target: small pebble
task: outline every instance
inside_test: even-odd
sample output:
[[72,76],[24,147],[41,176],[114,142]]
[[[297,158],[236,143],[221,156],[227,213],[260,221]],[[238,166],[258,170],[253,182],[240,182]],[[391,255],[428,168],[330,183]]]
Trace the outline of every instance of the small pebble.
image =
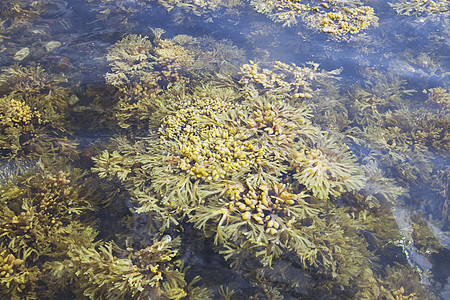
[[21,61],[27,57],[30,53],[30,49],[27,47],[25,47],[16,52],[16,53],[13,58],[14,60]]
[[58,41],[51,41],[47,43],[46,43],[45,47],[46,51],[50,52],[51,51],[61,46],[61,43]]

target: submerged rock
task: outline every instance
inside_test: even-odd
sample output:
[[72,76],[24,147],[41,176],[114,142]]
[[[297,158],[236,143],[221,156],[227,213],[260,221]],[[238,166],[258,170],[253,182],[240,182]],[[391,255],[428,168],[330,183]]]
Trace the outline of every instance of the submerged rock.
[[21,61],[27,57],[28,57],[30,53],[30,49],[27,47],[25,47],[16,52],[13,58],[14,60]]
[[58,41],[51,41],[47,43],[46,42],[45,47],[46,51],[50,52],[51,51],[55,49],[60,47],[62,44]]

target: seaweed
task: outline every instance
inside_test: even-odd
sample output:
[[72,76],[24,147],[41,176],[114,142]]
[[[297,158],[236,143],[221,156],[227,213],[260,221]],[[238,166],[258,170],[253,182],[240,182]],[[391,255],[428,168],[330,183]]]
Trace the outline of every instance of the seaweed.
[[0,192],[2,211],[0,218],[2,225],[0,231],[0,241],[8,245],[8,248],[16,253],[28,253],[29,257],[35,260],[42,256],[52,255],[54,242],[58,237],[54,232],[74,221],[81,220],[88,221],[86,212],[92,210],[95,203],[95,193],[84,178],[86,174],[78,170],[51,172],[52,167],[46,166],[42,163],[38,163],[39,168],[28,171],[18,176],[11,182],[1,187]]
[[408,15],[416,15],[437,14],[441,14],[449,11],[449,5],[446,1],[420,0],[403,0],[396,3],[388,3],[398,14],[410,16]]
[[282,23],[282,25],[290,27],[296,25],[299,19],[307,23],[310,28],[329,34],[333,39],[344,40],[348,39],[350,35],[357,34],[371,26],[377,26],[378,19],[375,15],[373,8],[362,5],[361,1],[357,0],[353,1],[306,1],[290,0],[286,1],[266,0],[252,0],[251,4],[258,12],[266,14],[271,19],[276,22]]
[[10,38],[12,34],[16,33],[22,29],[27,27],[31,24],[33,20],[37,19],[44,10],[45,4],[46,1],[42,1],[18,0],[14,0],[0,3],[0,41],[6,38]]
[[[52,297],[57,288],[51,285],[47,274],[42,266],[49,261],[57,260],[64,255],[73,244],[83,242],[92,231],[89,226],[94,224],[92,213],[100,198],[85,171],[68,167],[62,167],[65,161],[39,161],[35,167],[11,178],[10,182],[3,184],[0,188],[1,209],[0,218],[0,244],[3,266],[5,272],[1,273],[0,290],[13,299],[18,298],[37,299],[41,297]],[[72,244],[65,244],[69,235]]]
[[67,259],[47,263],[46,267],[53,271],[53,281],[70,283],[76,295],[94,299],[104,298],[115,299],[131,298],[138,299],[156,298],[161,299],[180,299],[194,297],[198,297],[209,300],[211,293],[204,288],[192,286],[199,280],[195,279],[189,284],[185,281],[182,269],[176,261],[180,239],[178,238],[173,239],[168,235],[154,242],[150,245],[137,251],[130,247],[122,249],[113,242],[101,242],[94,244],[72,246],[66,253]]
[[308,62],[305,66],[301,67],[294,64],[288,64],[278,61],[267,69],[252,61],[241,66],[241,76],[240,83],[246,86],[254,86],[260,91],[275,94],[287,93],[294,98],[312,98],[319,95],[323,88],[332,84],[339,80],[338,75],[342,69],[338,69],[330,71],[326,71],[319,68],[319,64],[312,62]]
[[75,145],[71,144],[63,134],[68,131],[68,118],[67,114],[70,101],[70,94],[68,88],[63,85],[68,81],[64,75],[55,75],[47,72],[39,66],[24,67],[16,65],[4,68],[0,76],[0,92],[3,96],[0,100],[0,128],[1,136],[0,140],[1,158],[8,160],[23,161],[46,157],[55,152],[65,153],[69,156],[76,157]]
[[361,284],[361,288],[356,295],[363,299],[385,298],[386,299],[437,299],[423,284],[422,286],[419,273],[407,267],[399,265],[385,267],[385,276],[376,276],[368,269],[362,274],[360,284]]
[[[172,15],[176,23],[182,23],[195,18],[200,18],[205,22],[214,22],[216,19],[221,18],[225,15],[231,18],[240,14],[240,10],[245,4],[245,2],[241,0],[203,0],[199,1],[191,0],[157,0],[156,2],[163,7],[169,12],[176,12],[180,9],[186,13],[184,14],[175,13]],[[233,20],[233,24],[239,21]],[[155,0],[147,0],[151,2]],[[227,20],[231,22],[232,20]]]
[[[378,270],[373,261],[385,253],[384,247],[400,236],[389,206],[401,203],[408,198],[407,180],[431,181],[435,163],[427,158],[428,150],[437,150],[445,156],[445,111],[435,120],[420,109],[406,110],[406,101],[419,105],[413,98],[415,91],[406,88],[406,82],[394,77],[384,77],[374,73],[372,84],[354,87],[347,98],[335,99],[339,94],[339,70],[325,71],[312,61],[301,67],[281,62],[267,65],[250,61],[237,72],[222,73],[212,79],[210,75],[223,70],[216,67],[222,57],[207,63],[191,52],[198,39],[184,35],[168,39],[162,39],[163,31],[155,29],[151,39],[139,36],[129,36],[112,47],[108,56],[112,71],[105,77],[117,90],[119,114],[127,109],[121,127],[144,129],[122,137],[116,137],[95,157],[93,170],[100,178],[109,181],[110,191],[105,203],[114,203],[116,195],[132,199],[129,206],[145,236],[155,238],[180,231],[208,238],[235,271],[242,272],[259,287],[266,286],[266,292],[274,297],[289,294],[290,278],[308,277],[315,289],[330,293],[363,292],[365,285],[358,286],[362,274]],[[300,284],[292,282],[296,289],[291,295],[301,295]],[[286,284],[276,282],[277,276],[284,278]],[[395,287],[395,295],[402,293],[401,287]],[[380,272],[370,278],[361,279],[371,282]],[[135,88],[149,83],[148,89]],[[418,116],[424,116],[423,123],[417,122]]]
[[296,172],[293,176],[299,183],[304,185],[313,195],[321,199],[327,200],[331,197],[338,197],[345,192],[357,191],[363,188],[366,182],[363,170],[356,162],[347,145],[338,143],[335,137],[326,135],[317,140],[314,147],[304,147],[300,148],[295,157],[293,163]]
[[6,247],[0,244],[0,292],[9,299],[37,299],[37,294],[35,291],[38,279],[40,278],[41,272],[37,266],[29,266],[27,262],[26,263],[28,252],[26,252],[21,256],[14,254]]
[[430,229],[425,219],[424,218],[423,214],[417,214],[410,217],[413,224],[413,229],[412,236],[414,243],[414,245],[420,253],[425,255],[429,257],[434,253],[438,253],[442,251],[443,247],[440,242],[440,241]]
[[[304,105],[291,106],[272,90],[266,93],[260,91],[242,81],[233,84],[229,78],[223,77],[190,90],[170,89],[158,97],[152,117],[154,126],[150,132],[134,141],[116,137],[103,153],[93,158],[95,165],[93,169],[100,177],[119,182],[128,191],[135,205],[132,209],[135,213],[148,215],[147,233],[154,236],[158,231],[162,234],[180,226],[184,228],[190,223],[207,237],[213,238],[219,252],[235,266],[245,263],[246,259],[259,261],[260,266],[268,267],[291,254],[305,270],[312,268],[330,280],[326,288],[347,284],[358,272],[349,266],[368,263],[362,256],[348,253],[362,253],[366,252],[364,239],[356,235],[364,225],[342,210],[328,211],[330,197],[336,198],[345,192],[355,192],[363,187],[364,181],[363,173],[345,145],[325,135],[310,122],[311,115]],[[295,181],[297,174],[304,172],[308,174],[307,159],[302,159],[302,153],[321,151],[320,159],[327,164],[321,172],[325,174],[320,184],[316,182],[317,174]],[[345,246],[350,235],[359,241],[354,247]],[[331,247],[331,239],[343,241],[335,248]],[[351,222],[346,229],[337,230],[347,222]],[[338,247],[346,255],[338,254]],[[346,259],[353,256],[352,262]]]
[[446,111],[450,109],[450,94],[447,89],[446,89],[442,87],[435,87],[427,90],[424,90],[423,93],[427,93],[428,98],[427,99],[425,103],[431,106],[432,107],[436,107],[440,109],[440,110],[444,110]]
[[185,35],[179,35],[169,39],[162,39],[163,29],[152,29],[153,35],[151,41],[146,37],[131,35],[127,36],[111,47],[107,55],[107,59],[110,63],[111,71],[105,75],[106,82],[118,89],[115,96],[119,99],[115,105],[117,110],[116,115],[121,127],[128,128],[134,124],[141,124],[150,119],[150,115],[154,109],[155,98],[165,90],[178,85],[184,85],[219,71],[233,70],[233,65],[242,60],[243,55],[241,51],[226,40],[216,41],[208,37],[196,38]]

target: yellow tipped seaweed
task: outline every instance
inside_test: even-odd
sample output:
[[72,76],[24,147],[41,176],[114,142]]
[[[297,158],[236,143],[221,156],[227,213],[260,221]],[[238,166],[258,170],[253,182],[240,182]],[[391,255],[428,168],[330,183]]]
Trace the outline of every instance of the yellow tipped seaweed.
[[286,26],[290,27],[297,24],[299,19],[305,21],[309,27],[330,34],[333,39],[349,39],[348,35],[356,34],[366,29],[370,26],[378,26],[378,17],[375,16],[373,8],[361,5],[362,1],[357,0],[349,1],[337,1],[333,0],[323,1],[279,0],[252,0],[251,4],[259,12],[267,15],[276,22],[279,22]]

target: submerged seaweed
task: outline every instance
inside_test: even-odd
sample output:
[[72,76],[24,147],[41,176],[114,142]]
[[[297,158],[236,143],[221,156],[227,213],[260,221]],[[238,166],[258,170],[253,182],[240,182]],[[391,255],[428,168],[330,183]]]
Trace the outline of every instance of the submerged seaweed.
[[0,119],[0,157],[7,160],[15,159],[17,161],[30,160],[43,157],[47,157],[52,153],[58,152],[75,153],[74,145],[70,145],[63,133],[67,132],[68,122],[66,116],[71,101],[69,90],[64,84],[68,79],[63,75],[55,75],[47,72],[38,66],[32,67],[22,67],[17,64],[3,69],[0,75]]
[[105,75],[106,82],[117,89],[116,96],[119,100],[115,105],[117,109],[116,116],[121,127],[127,128],[134,124],[145,124],[145,120],[149,120],[154,106],[155,98],[163,91],[177,85],[186,84],[196,81],[200,75],[204,76],[209,73],[215,73],[221,70],[224,71],[233,70],[233,65],[241,60],[243,56],[242,52],[226,40],[217,42],[207,37],[197,38],[185,35],[179,35],[169,39],[162,39],[163,29],[152,29],[153,35],[151,40],[146,37],[130,35],[117,42],[110,50],[107,56],[112,71]]
[[[155,103],[152,115],[154,126],[147,135],[132,141],[122,138],[114,139],[105,151],[96,157],[94,170],[100,177],[120,183],[128,192],[135,204],[132,211],[149,216],[146,229],[150,235],[172,231],[180,226],[184,228],[190,223],[207,237],[212,237],[219,253],[229,260],[234,269],[260,269],[280,266],[288,256],[302,270],[319,274],[326,279],[316,287],[331,290],[350,287],[363,270],[373,268],[369,258],[372,254],[363,231],[374,231],[373,239],[387,242],[396,237],[396,231],[381,230],[372,214],[388,215],[387,211],[379,210],[380,203],[395,202],[383,191],[366,188],[365,175],[372,174],[373,187],[384,178],[374,173],[365,173],[346,145],[329,133],[325,133],[310,121],[311,113],[302,105],[292,106],[280,99],[298,98],[296,90],[292,93],[292,81],[283,77],[272,80],[269,74],[248,78],[245,68],[238,83],[224,76],[193,89],[173,88],[162,94]],[[350,212],[345,208],[334,207],[334,202],[349,194],[354,194],[365,208],[364,213]],[[270,275],[262,271],[248,276],[262,282]],[[311,71],[311,81],[326,73]],[[321,96],[320,85],[310,93]],[[404,194],[404,189],[397,188],[397,197]]]
[[341,39],[349,38],[346,35],[356,34],[370,26],[377,26],[378,17],[375,16],[373,8],[362,5],[362,1],[305,1],[289,0],[285,1],[269,0],[252,0],[251,4],[257,11],[268,15],[273,20],[289,27],[298,23],[298,18],[307,23],[309,27],[330,34],[332,38]]

